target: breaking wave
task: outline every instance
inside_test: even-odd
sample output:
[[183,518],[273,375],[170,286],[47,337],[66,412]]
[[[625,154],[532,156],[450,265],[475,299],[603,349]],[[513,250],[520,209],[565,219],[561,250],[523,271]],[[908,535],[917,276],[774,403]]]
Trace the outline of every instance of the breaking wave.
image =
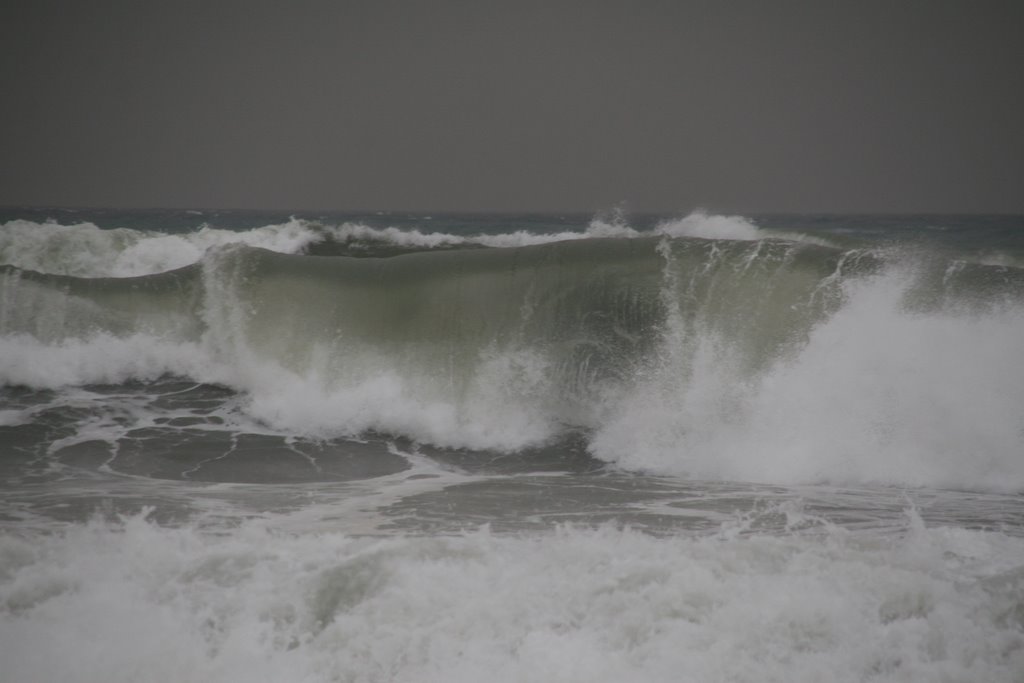
[[[513,451],[582,433],[593,455],[625,468],[702,477],[781,482],[832,481],[1018,490],[1024,488],[1024,367],[1019,362],[1019,340],[1024,338],[1024,273],[1016,268],[904,257],[790,241],[715,239],[681,235],[713,229],[714,221],[692,219],[647,235],[573,238],[503,249],[426,250],[387,258],[330,257],[283,253],[237,244],[214,248],[189,266],[149,275],[119,278],[46,274],[10,265],[0,267],[0,382],[43,387],[156,379],[169,373],[242,391],[249,414],[282,432],[329,438],[379,431],[445,447]],[[283,252],[309,239],[301,223],[272,233]],[[735,231],[747,231],[742,222],[725,221]]]

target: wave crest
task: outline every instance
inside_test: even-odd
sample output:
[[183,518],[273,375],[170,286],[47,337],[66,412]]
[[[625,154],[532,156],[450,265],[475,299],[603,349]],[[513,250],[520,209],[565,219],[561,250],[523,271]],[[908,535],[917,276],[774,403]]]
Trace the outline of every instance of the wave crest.
[[232,244],[243,244],[285,253],[300,253],[323,237],[311,222],[294,218],[286,223],[239,231],[204,227],[194,232],[180,234],[140,231],[127,228],[102,229],[89,222],[70,225],[14,220],[0,226],[0,262],[39,272],[80,277],[130,277],[158,273],[183,267],[198,262],[209,249]]

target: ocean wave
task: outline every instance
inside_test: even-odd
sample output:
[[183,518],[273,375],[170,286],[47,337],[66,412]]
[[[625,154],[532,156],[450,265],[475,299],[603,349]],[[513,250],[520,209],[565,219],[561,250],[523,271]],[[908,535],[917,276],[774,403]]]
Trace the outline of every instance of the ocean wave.
[[385,432],[444,447],[516,452],[582,431],[594,456],[626,468],[707,478],[779,482],[861,482],[1007,490],[1023,490],[1024,368],[1018,361],[1020,339],[1024,338],[1024,274],[1014,269],[954,263],[909,263],[800,243],[652,237],[641,239],[593,238],[505,249],[419,252],[389,259],[310,257],[236,246],[210,251],[199,265],[146,277],[87,279],[34,273],[6,266],[0,276],[0,382],[41,388],[153,379],[169,373],[240,390],[248,414],[283,433],[328,438]]

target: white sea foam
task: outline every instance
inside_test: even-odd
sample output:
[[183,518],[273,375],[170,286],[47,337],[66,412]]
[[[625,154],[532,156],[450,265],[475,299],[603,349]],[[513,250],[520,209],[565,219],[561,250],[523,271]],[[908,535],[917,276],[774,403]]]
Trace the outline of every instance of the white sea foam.
[[338,242],[386,243],[403,247],[428,249],[443,247],[482,246],[498,248],[509,248],[597,237],[609,237],[626,238],[640,236],[640,232],[623,224],[610,224],[594,219],[584,231],[565,231],[553,233],[538,233],[522,230],[507,233],[462,235],[440,232],[425,233],[419,230],[406,230],[393,227],[377,228],[358,223],[349,223],[327,228],[327,232]]
[[608,410],[608,419],[592,438],[591,449],[597,456],[628,468],[720,479],[734,478],[771,482],[865,482],[1012,490],[1024,490],[1024,413],[1024,366],[1016,359],[1024,333],[1024,309],[1017,306],[970,314],[961,311],[911,312],[903,302],[909,285],[907,276],[896,272],[846,285],[847,304],[813,331],[805,344],[794,348],[760,376],[745,375],[730,343],[710,333],[699,335],[695,349],[681,347],[682,330],[669,328],[660,367]]
[[133,380],[154,380],[167,373],[206,379],[217,383],[223,370],[211,360],[202,345],[139,334],[125,337],[97,334],[81,339],[69,339],[56,344],[42,344],[30,335],[12,335],[0,337],[0,384],[26,386],[49,389],[87,384],[112,384]]
[[552,233],[539,233],[522,230],[507,233],[489,234],[457,235],[441,232],[425,233],[418,230],[402,230],[394,227],[376,228],[356,223],[346,223],[327,230],[338,241],[359,241],[388,243],[408,247],[430,248],[473,245],[501,248],[508,248],[592,238],[609,238],[628,239],[653,235],[663,235],[671,237],[700,237],[710,239],[754,240],[772,236],[780,238],[799,239],[797,235],[765,234],[749,219],[739,216],[714,215],[701,211],[696,211],[684,217],[661,222],[651,231],[643,231],[630,226],[626,218],[619,214],[608,217],[599,216],[592,219],[583,231],[564,231]]
[[265,226],[245,231],[234,231],[205,227],[193,232],[178,234],[147,232],[124,228],[101,229],[91,223],[65,225],[16,220],[0,225],[0,262],[35,271],[82,277],[125,277],[157,273],[189,265],[200,260],[209,248],[238,243],[286,253],[297,253],[323,237],[306,221],[295,219],[282,224]]
[[656,538],[612,528],[589,530],[566,528],[532,536],[496,537],[485,530],[453,538],[353,538],[334,533],[285,534],[268,530],[265,522],[247,521],[232,530],[208,535],[192,527],[164,529],[135,516],[121,524],[95,522],[29,540],[12,535],[0,535],[0,641],[3,654],[2,681],[266,681],[620,681],[849,682],[858,681],[1017,681],[1024,666],[1024,572],[1024,541],[994,533],[924,527],[913,514],[903,535],[875,538],[835,531],[775,536],[724,533],[704,538]]
[[767,230],[760,227],[753,221],[744,217],[709,214],[698,211],[682,218],[663,221],[655,227],[655,233],[671,237],[696,237],[708,239],[725,239],[749,241],[753,240],[772,239],[831,247],[835,245],[826,238],[809,234],[782,230]]
[[760,231],[756,225],[748,219],[738,216],[710,215],[704,212],[695,212],[683,218],[660,222],[654,232],[671,237],[698,237],[710,239],[754,240],[764,238],[766,235]]
[[369,431],[404,435],[418,441],[444,447],[499,450],[509,452],[544,443],[556,437],[563,427],[553,404],[556,393],[545,359],[526,353],[508,353],[481,359],[473,369],[474,378],[462,391],[454,391],[428,368],[396,371],[393,360],[367,353],[347,358],[352,373],[342,383],[324,366],[313,366],[302,376],[257,359],[244,373],[243,383],[250,396],[247,409],[253,416],[278,429],[316,437],[349,436]]

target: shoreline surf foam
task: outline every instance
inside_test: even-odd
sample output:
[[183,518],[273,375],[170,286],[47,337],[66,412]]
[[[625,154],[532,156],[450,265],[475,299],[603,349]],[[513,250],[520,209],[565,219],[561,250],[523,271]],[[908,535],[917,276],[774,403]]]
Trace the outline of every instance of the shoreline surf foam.
[[[531,536],[495,536],[485,529],[448,538],[355,538],[333,533],[298,535],[269,532],[261,522],[247,522],[228,536],[199,533],[192,525],[165,529],[136,516],[112,523],[97,520],[31,541],[0,534],[0,637],[5,654],[0,680],[123,681],[146,679],[248,681],[311,680],[424,681],[534,680],[591,681],[638,679],[649,681],[899,681],[952,680],[1016,681],[1024,665],[1024,625],[1021,621],[1023,541],[991,533],[945,528],[927,529],[911,511],[904,532],[888,539],[869,538],[827,527],[779,535],[732,535],[729,526],[707,538],[657,538],[609,527],[587,530],[564,527]],[[39,644],[61,642],[59,657]]]

